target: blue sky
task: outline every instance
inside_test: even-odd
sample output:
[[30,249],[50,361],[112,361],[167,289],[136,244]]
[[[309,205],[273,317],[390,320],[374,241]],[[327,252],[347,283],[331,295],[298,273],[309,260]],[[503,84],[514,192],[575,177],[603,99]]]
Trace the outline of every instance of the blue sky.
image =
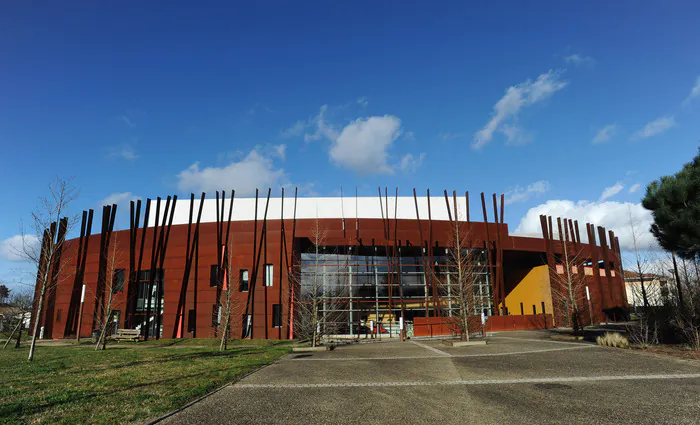
[[512,231],[533,232],[532,218],[543,212],[595,220],[612,228],[623,227],[625,212],[633,210],[646,227],[648,218],[638,204],[644,186],[658,176],[675,172],[696,153],[700,131],[700,5],[696,2],[493,2],[489,4],[380,2],[223,3],[77,2],[41,5],[25,2],[6,5],[0,16],[0,177],[4,188],[0,226],[0,281],[16,281],[20,264],[7,248],[53,176],[73,176],[80,193],[73,209],[97,208],[106,200],[117,201],[234,187],[241,196],[266,186],[297,185],[304,195],[333,196],[342,185],[346,191],[374,196],[377,186],[399,187],[400,194],[448,189],[507,193],[506,219]]

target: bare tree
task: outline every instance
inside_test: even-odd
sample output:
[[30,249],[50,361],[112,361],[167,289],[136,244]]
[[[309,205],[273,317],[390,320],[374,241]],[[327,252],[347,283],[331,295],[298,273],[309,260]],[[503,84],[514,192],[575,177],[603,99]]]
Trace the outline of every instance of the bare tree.
[[582,250],[574,248],[565,236],[560,234],[560,241],[562,246],[563,252],[560,258],[561,263],[556,265],[555,269],[550,271],[550,276],[552,292],[552,300],[555,306],[558,306],[564,314],[567,325],[573,328],[575,332],[580,331],[583,327],[581,312],[581,308],[584,304],[585,295],[586,279],[583,267],[586,259],[583,255]]
[[346,319],[344,312],[348,296],[347,274],[348,270],[347,265],[338,264],[334,261],[327,265],[324,258],[337,258],[336,253],[325,252],[324,245],[327,231],[317,219],[314,223],[311,233],[311,256],[312,262],[302,259],[305,271],[294,275],[291,283],[296,286],[293,299],[295,316],[294,327],[294,334],[301,339],[309,340],[313,348],[319,345],[324,336],[333,335],[338,333],[340,323]]
[[60,285],[72,272],[62,273],[70,261],[67,257],[62,258],[65,237],[77,221],[77,216],[67,216],[69,204],[73,201],[77,193],[71,179],[57,178],[48,185],[49,195],[40,197],[39,205],[32,213],[32,222],[29,229],[25,229],[24,225],[21,226],[22,247],[18,254],[33,265],[36,271],[36,287],[38,291],[31,344],[28,357],[29,362],[34,359],[35,349],[46,297]]
[[9,336],[3,347],[3,349],[7,346],[13,337],[15,337],[15,348],[20,348],[22,333],[24,329],[24,325],[31,312],[33,296],[29,291],[18,292],[16,291],[12,291],[12,295],[10,296],[7,309],[5,313],[6,320],[8,324],[14,325],[13,331]]
[[649,301],[645,284],[645,273],[647,273],[647,261],[641,255],[638,243],[638,238],[641,234],[637,227],[631,211],[631,206],[628,206],[628,210],[629,224],[631,232],[635,259],[634,260],[636,271],[637,271],[640,284],[641,294],[644,308],[649,308]]
[[[112,236],[111,246],[107,248],[105,253],[106,259],[105,290],[107,294],[105,301],[104,314],[97,314],[97,323],[99,331],[99,336],[95,348],[96,351],[105,350],[108,338],[108,334],[112,329],[113,323],[114,305],[115,293],[123,290],[125,277],[123,273],[117,273],[116,265],[118,258],[117,242],[118,236],[115,232]],[[96,300],[98,298],[96,293]]]
[[471,234],[465,227],[465,222],[457,220],[457,215],[452,225],[452,230],[449,241],[449,246],[446,250],[446,257],[445,266],[437,267],[434,273],[434,281],[438,286],[441,298],[447,297],[447,304],[441,306],[444,311],[444,318],[452,330],[459,335],[461,341],[469,341],[470,335],[479,325],[480,321],[475,315],[479,314],[486,306],[483,300],[488,298],[478,296],[480,287],[484,283],[486,258],[484,251],[472,248]]
[[[221,299],[222,304],[220,305],[221,313],[221,319],[219,322],[219,326],[223,325],[221,329],[221,334],[220,351],[226,351],[231,331],[231,313],[239,308],[240,304],[239,300],[236,296],[236,289],[239,284],[239,276],[234,274],[231,267],[231,257],[230,255],[233,251],[233,239],[229,243],[227,256],[224,266],[223,286],[222,290]],[[243,322],[242,326],[247,325]]]

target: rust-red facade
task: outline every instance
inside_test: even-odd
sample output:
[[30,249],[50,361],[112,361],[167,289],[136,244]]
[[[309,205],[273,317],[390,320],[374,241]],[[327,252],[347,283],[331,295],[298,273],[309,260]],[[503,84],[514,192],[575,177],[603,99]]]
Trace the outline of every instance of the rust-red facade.
[[[143,337],[149,322],[161,309],[149,338],[219,337],[221,294],[225,284],[224,270],[240,279],[247,273],[247,292],[239,280],[232,290],[231,336],[276,339],[293,338],[294,308],[293,291],[303,248],[319,225],[324,229],[324,244],[330,246],[379,248],[386,253],[420,247],[422,261],[429,267],[432,253],[448,245],[457,215],[446,220],[434,220],[427,211],[417,212],[415,219],[396,218],[388,200],[380,218],[339,217],[318,219],[290,217],[279,211],[257,211],[254,220],[231,221],[228,208],[219,207],[217,202],[217,219],[213,222],[198,222],[196,208],[191,208],[188,223],[170,224],[165,218],[167,206],[161,206],[157,226],[153,225],[153,210],[148,228],[138,224],[136,219],[139,209],[132,205],[130,229],[114,230],[114,206],[103,209],[102,226],[88,226],[92,213],[83,215],[82,236],[63,242],[59,264],[52,267],[54,285],[47,294],[40,323],[44,338],[61,338],[90,335],[103,321],[110,290],[104,286],[107,281],[114,283],[114,271],[122,270],[123,286],[112,291],[111,310],[118,312],[112,319],[118,328],[140,329]],[[505,300],[533,268],[546,265],[551,273],[557,273],[565,246],[576,250],[581,259],[575,270],[585,276],[588,295],[580,294],[581,299],[591,298],[581,308],[587,321],[592,322],[623,315],[628,306],[621,274],[619,245],[613,233],[588,224],[584,238],[577,222],[542,217],[542,238],[510,236],[507,225],[492,216],[490,221],[483,203],[484,222],[460,218],[461,225],[468,226],[470,242],[486,251],[493,309],[489,314],[497,316],[553,314],[555,322],[560,321],[563,313],[559,311],[544,311],[544,302],[525,306],[525,311],[506,311]],[[439,318],[441,308],[429,279],[425,278],[425,305],[416,306],[416,315]],[[152,311],[143,311],[145,303],[137,305],[139,296],[146,297],[152,293],[163,304],[154,306]],[[251,318],[249,331],[244,330],[247,314]],[[400,301],[395,298],[388,303],[397,309]],[[140,293],[139,289],[150,284],[156,286]],[[546,320],[536,319],[531,322],[546,325]],[[79,302],[85,285],[84,303]],[[554,278],[548,284],[557,285]]]

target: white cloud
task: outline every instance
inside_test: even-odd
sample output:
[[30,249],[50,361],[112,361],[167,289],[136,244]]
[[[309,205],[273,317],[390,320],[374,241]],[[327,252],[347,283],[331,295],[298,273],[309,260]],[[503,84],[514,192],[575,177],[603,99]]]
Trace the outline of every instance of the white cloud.
[[333,139],[329,153],[331,160],[340,166],[348,168],[361,173],[392,173],[393,169],[388,164],[388,150],[401,133],[401,122],[399,118],[389,115],[356,119],[346,126],[345,126],[337,137]]
[[308,127],[308,123],[304,121],[299,120],[289,128],[284,129],[280,132],[280,136],[284,138],[296,137],[302,135],[307,127]]
[[633,185],[629,188],[629,193],[634,193],[640,190],[641,188],[641,184],[638,183]]
[[111,194],[102,200],[97,203],[99,206],[117,204],[119,205],[130,201],[135,200],[133,201],[140,199],[140,197],[133,195],[132,192],[123,192],[121,193],[115,193]]
[[330,140],[335,140],[339,135],[332,125],[327,124],[325,116],[328,109],[328,105],[323,105],[316,116],[310,120],[310,122],[307,127],[315,126],[315,133],[310,133],[308,132],[304,134],[304,139],[306,142],[319,140],[324,137]]
[[403,157],[398,165],[399,169],[407,173],[411,173],[416,171],[421,166],[424,159],[427,153],[421,153],[416,159],[410,152]]
[[123,116],[119,116],[118,119],[120,121],[126,125],[131,128],[134,128],[136,125],[130,117],[126,115],[121,115]]
[[[658,249],[654,236],[648,230],[653,221],[651,212],[643,208],[641,204],[614,202],[602,202],[559,200],[550,200],[529,210],[521,220],[514,233],[520,235],[541,237],[542,233],[539,216],[543,214],[552,216],[556,221],[556,217],[567,218],[578,221],[581,232],[581,241],[587,241],[585,223],[591,223],[597,226],[602,226],[609,230],[613,230],[620,241],[621,251],[628,251],[633,250],[632,230],[630,225],[630,221],[634,224],[640,249]],[[554,229],[556,234],[556,223]],[[598,234],[596,229],[596,239]]]
[[482,129],[475,133],[472,145],[472,149],[481,149],[492,140],[493,134],[497,131],[505,132],[508,138],[508,128],[504,128],[505,124],[516,117],[522,108],[536,103],[546,99],[558,91],[564,88],[568,83],[564,81],[560,80],[560,72],[551,70],[546,73],[540,75],[536,81],[528,80],[515,86],[512,86],[507,89],[504,96],[497,102],[493,108],[492,118]]
[[253,149],[240,161],[234,161],[223,167],[208,167],[201,169],[199,163],[195,163],[178,174],[178,188],[182,191],[211,191],[232,188],[236,190],[237,195],[244,196],[249,196],[255,193],[255,188],[264,188],[284,185],[288,181],[283,169],[277,169],[271,159],[260,154],[257,149]]
[[591,66],[595,64],[595,60],[589,56],[585,56],[577,53],[570,55],[563,58],[566,63],[572,64],[576,66],[582,66],[584,65]]
[[514,125],[508,124],[504,124],[500,130],[507,138],[507,145],[512,146],[519,146],[524,145],[529,143],[533,140],[532,136],[520,128]]
[[455,133],[447,132],[445,133],[439,133],[438,136],[442,141],[447,141],[451,140],[460,139],[465,137],[468,135],[465,133]]
[[281,144],[273,146],[274,153],[283,160],[286,158],[286,145],[284,144]]
[[[15,261],[27,261],[22,254],[24,244],[22,235],[15,235],[0,242],[0,260]],[[23,239],[30,251],[35,251],[39,244],[39,241],[37,237],[33,235],[26,235]]]
[[530,184],[525,188],[518,186],[505,192],[505,202],[507,205],[520,202],[523,202],[529,199],[533,195],[538,196],[550,190],[551,186],[549,182],[545,180],[541,180]]
[[615,134],[617,130],[617,124],[609,124],[600,129],[592,141],[593,144],[603,143],[609,141]]
[[614,185],[609,187],[606,187],[603,191],[599,200],[599,202],[605,201],[605,200],[614,196],[620,192],[624,189],[624,184],[620,182],[618,182]]
[[666,116],[668,117],[663,117],[648,123],[641,129],[636,132],[632,135],[631,140],[638,140],[648,138],[662,133],[676,125],[675,117],[671,116]]
[[364,97],[364,96],[357,99],[357,103],[362,107],[366,107],[368,105],[368,101],[367,97]]
[[111,158],[121,158],[127,160],[134,160],[139,158],[139,155],[135,153],[134,147],[129,144],[122,144],[109,148],[108,156]]
[[690,93],[688,97],[685,99],[684,104],[686,104],[692,100],[693,99],[700,96],[700,76],[698,76],[696,80],[695,84],[692,88]]

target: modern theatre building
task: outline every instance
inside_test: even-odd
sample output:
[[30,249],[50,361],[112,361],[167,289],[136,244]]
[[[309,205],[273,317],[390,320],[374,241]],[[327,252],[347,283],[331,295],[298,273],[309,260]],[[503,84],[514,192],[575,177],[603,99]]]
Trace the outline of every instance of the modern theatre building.
[[[138,329],[143,338],[188,338],[220,336],[227,293],[231,294],[231,337],[292,339],[305,311],[304,298],[314,286],[320,296],[317,312],[328,335],[397,337],[402,327],[408,335],[423,336],[450,333],[447,321],[459,303],[450,282],[456,282],[456,267],[449,261],[456,227],[465,240],[463,248],[472,254],[473,296],[468,307],[475,318],[481,316],[488,330],[527,329],[566,325],[574,298],[583,324],[624,317],[628,308],[621,270],[619,243],[612,230],[559,218],[541,216],[542,237],[513,236],[504,222],[504,196],[478,197],[469,207],[469,196],[456,195],[395,197],[380,192],[376,197],[307,198],[283,195],[272,198],[269,190],[254,198],[236,199],[231,192],[186,199],[171,198],[131,202],[130,208],[103,207],[101,215],[86,210],[71,232],[64,219],[44,234],[62,248],[50,268],[51,287],[45,296],[42,317],[36,318],[38,295],[32,320],[39,320],[45,339],[88,335],[107,321],[113,329]],[[129,217],[129,229],[115,230],[115,219]],[[556,294],[568,292],[567,282],[573,293],[567,301]]]

